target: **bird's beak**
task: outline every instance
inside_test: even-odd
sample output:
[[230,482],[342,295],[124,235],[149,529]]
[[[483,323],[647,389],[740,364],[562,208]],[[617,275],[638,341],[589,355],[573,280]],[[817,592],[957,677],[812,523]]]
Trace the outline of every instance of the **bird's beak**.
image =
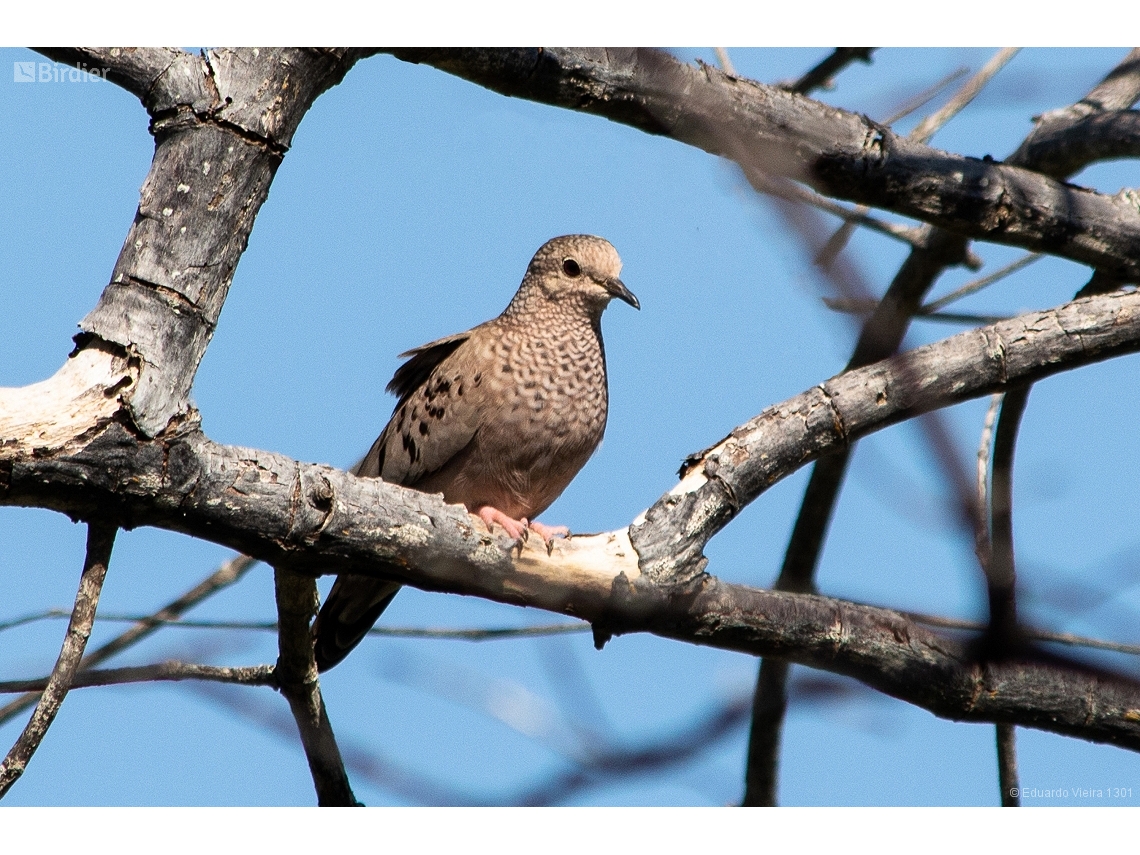
[[640,304],[637,298],[624,284],[620,279],[614,278],[605,281],[604,288],[613,296],[625,301],[636,309],[640,310]]

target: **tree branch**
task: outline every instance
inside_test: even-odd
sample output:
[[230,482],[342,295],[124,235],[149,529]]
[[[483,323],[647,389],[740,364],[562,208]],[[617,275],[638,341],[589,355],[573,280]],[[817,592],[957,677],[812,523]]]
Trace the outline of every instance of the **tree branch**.
[[1073,174],[1091,163],[1105,160],[1140,157],[1140,110],[1122,110],[1091,115],[1070,124],[1059,125],[1055,123],[1041,126],[1022,148],[1027,159],[1037,164],[1040,171],[1050,174]]
[[[175,108],[179,103],[190,104],[201,110],[213,100],[208,82],[209,69],[203,58],[175,48],[108,48],[44,47],[35,49],[45,56],[58,62],[108,69],[105,78],[137,96],[152,115]],[[194,98],[186,98],[192,91]]]
[[275,587],[279,621],[279,658],[275,671],[280,691],[287,699],[298,729],[316,790],[319,806],[354,806],[358,804],[352,791],[321,695],[309,626],[319,604],[315,580],[281,569],[275,569]]
[[970,103],[999,71],[1019,52],[1020,48],[1003,48],[996,53],[943,107],[926,117],[907,135],[909,139],[922,143],[928,142],[932,136]]
[[826,58],[807,72],[796,82],[786,87],[789,91],[801,94],[806,94],[817,88],[825,86],[831,81],[833,77],[851,63],[857,61],[867,64],[871,63],[871,55],[876,48],[870,47],[838,47]]
[[[249,685],[263,685],[277,688],[277,679],[274,666],[226,667],[171,661],[156,664],[112,669],[92,669],[76,673],[70,689],[116,685],[144,682],[158,682],[192,680],[201,680]],[[42,692],[49,680],[43,678],[31,680],[0,681],[0,693],[27,692]]]
[[0,799],[23,773],[30,759],[39,746],[65,698],[77,670],[93,624],[96,610],[117,530],[116,524],[100,521],[89,523],[85,560],[72,615],[60,654],[30,720],[0,766]]
[[[81,51],[86,60],[110,67],[112,76],[140,96],[151,117],[156,146],[151,168],[141,190],[139,207],[107,286],[95,308],[80,322],[79,349],[98,347],[126,358],[130,367],[113,390],[126,403],[131,420],[147,435],[156,435],[173,419],[186,413],[188,391],[215,327],[235,269],[276,170],[304,113],[321,93],[341,80],[358,56],[345,50],[214,50],[200,58],[166,50],[125,51],[112,49]],[[64,50],[48,55],[73,56]]]
[[[896,613],[812,597],[751,590],[704,576],[703,544],[744,506],[774,483],[813,459],[871,432],[926,410],[1140,348],[1140,292],[1121,292],[1084,299],[970,332],[840,376],[769,409],[690,461],[684,479],[625,531],[575,539],[546,550],[529,545],[516,557],[510,540],[495,538],[461,506],[447,506],[437,497],[275,454],[214,444],[190,422],[153,440],[134,433],[117,418],[88,425],[70,442],[42,448],[41,425],[0,444],[0,502],[50,507],[84,517],[113,506],[125,525],[154,525],[203,537],[297,573],[368,573],[387,561],[402,568],[399,581],[427,589],[463,593],[580,616],[604,632],[650,631],[663,636],[761,655],[775,655],[851,676],[942,715],[975,720],[1001,720],[1128,745],[1140,728],[1120,711],[1140,707],[1132,686],[1060,664],[1021,661],[982,666],[972,662],[965,648],[922,629]],[[56,395],[54,408],[73,413],[73,402]],[[1072,707],[1086,697],[1096,698],[1094,712]],[[981,682],[991,686],[982,701],[972,694]],[[40,415],[51,424],[57,415],[51,407]],[[41,449],[35,454],[21,453],[30,443]]]
[[[1020,165],[1031,164],[1055,177],[1071,175],[1091,161],[1083,159],[1090,156],[1087,150],[1077,159],[1066,157],[1057,158],[1057,152],[1049,141],[1065,136],[1072,127],[1081,125],[1084,119],[1129,109],[1137,99],[1136,88],[1140,73],[1140,48],[1134,48],[1091,92],[1079,101],[1063,108],[1047,112],[1035,119],[1035,127],[1009,161]],[[1082,147],[1078,145],[1074,152],[1080,152]]]
[[987,560],[981,563],[986,575],[990,625],[988,634],[990,653],[1001,656],[1010,644],[1015,643],[1018,625],[1015,584],[1016,580],[1013,538],[1012,503],[1013,466],[1017,435],[1032,385],[1014,387],[1006,392],[1003,398],[994,438],[991,469],[990,524],[990,541]]
[[996,729],[996,736],[999,777],[999,784],[1001,791],[1001,806],[1006,807],[1015,807],[1020,806],[1019,783],[1016,756],[1016,728],[1009,724],[997,724]]
[[[847,369],[855,368],[890,355],[902,344],[906,330],[929,290],[947,266],[958,263],[969,254],[967,241],[959,236],[928,226],[862,329]],[[805,592],[814,590],[814,574],[851,454],[850,446],[820,460],[814,465],[776,585],[780,589]],[[758,675],[754,716],[750,736],[744,805],[772,805],[776,803],[779,739],[786,707],[787,666],[764,659]],[[1140,53],[1134,51],[1079,103],[1055,118],[1052,127],[1063,127],[1095,110],[1128,107],[1140,94]],[[919,125],[912,134],[923,141],[968,103],[1011,56],[1009,51],[1000,52],[962,88],[945,108]],[[959,520],[973,526],[980,510],[972,501],[951,456],[945,453],[946,440],[932,424],[923,425],[958,497]],[[819,255],[820,262],[828,266],[847,238],[842,227]],[[1034,161],[1023,145],[1010,162],[1033,166]],[[978,557],[989,556],[988,526],[985,549]]]
[[904,138],[864,117],[746,79],[730,77],[707,65],[695,68],[653,49],[394,49],[392,54],[408,62],[425,63],[505,94],[599,115],[730,158],[742,166],[803,181],[824,194],[891,210],[970,237],[1046,252],[1103,269],[1125,282],[1140,281],[1140,208],[1130,195],[1110,197],[1060,182],[1016,166],[950,154]]

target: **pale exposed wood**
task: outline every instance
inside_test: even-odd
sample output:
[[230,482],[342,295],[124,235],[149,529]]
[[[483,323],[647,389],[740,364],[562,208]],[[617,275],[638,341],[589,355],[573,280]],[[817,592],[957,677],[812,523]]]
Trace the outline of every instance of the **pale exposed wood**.
[[118,392],[131,386],[137,378],[139,372],[124,359],[105,349],[92,347],[82,351],[67,360],[56,374],[46,380],[23,387],[0,387],[0,440],[7,445],[6,452],[13,458],[56,452],[82,434],[106,423],[121,409]]

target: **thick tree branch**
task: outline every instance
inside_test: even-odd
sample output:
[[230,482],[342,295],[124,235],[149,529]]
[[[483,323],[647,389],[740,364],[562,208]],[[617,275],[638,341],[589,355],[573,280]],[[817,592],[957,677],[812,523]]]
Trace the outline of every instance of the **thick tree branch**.
[[[370,479],[356,479],[330,467],[301,464],[276,454],[216,445],[200,435],[193,420],[153,441],[134,433],[112,413],[85,411],[66,396],[70,375],[67,366],[40,391],[46,403],[39,420],[0,420],[0,503],[50,507],[82,518],[113,510],[128,525],[156,525],[205,537],[279,566],[332,561],[329,572],[368,571],[378,561],[451,564],[506,569],[509,563],[495,542],[457,506],[441,517],[437,499]],[[683,582],[700,572],[702,545],[745,505],[778,480],[817,457],[839,449],[863,435],[925,411],[1140,348],[1140,292],[1119,292],[1087,298],[971,331],[837,377],[770,408],[688,462],[684,479],[636,521],[631,530],[643,573],[653,582]],[[87,421],[69,439],[44,429],[74,412],[86,412]],[[0,390],[0,413],[8,414],[28,390]],[[359,542],[360,520],[396,528]],[[580,554],[609,565],[602,539]],[[458,540],[436,539],[442,521],[458,526]],[[559,600],[558,584],[551,591],[552,603]]]
[[1039,126],[1039,130],[1024,144],[1021,150],[1028,161],[1035,163],[1040,171],[1056,175],[1071,175],[1091,163],[1112,159],[1140,157],[1140,110],[1121,110],[1099,114],[1093,114],[1071,123],[1062,125],[1054,122]]
[[[681,482],[626,531],[557,542],[551,553],[530,545],[516,557],[509,541],[493,537],[475,517],[432,496],[318,465],[302,464],[277,454],[216,445],[200,434],[192,421],[151,440],[114,417],[95,421],[52,448],[45,447],[38,424],[0,444],[0,503],[50,507],[81,517],[114,510],[125,525],[153,525],[193,534],[300,573],[369,573],[382,562],[404,568],[399,580],[422,588],[469,594],[576,615],[609,632],[640,631],[759,655],[772,655],[846,674],[944,716],[1005,721],[1140,747],[1140,724],[1125,717],[1126,710],[1140,709],[1140,690],[1069,666],[1020,660],[985,666],[972,662],[966,648],[922,629],[899,614],[810,596],[750,590],[703,575],[703,544],[749,501],[809,460],[916,413],[1140,348],[1140,292],[1116,293],[1082,300],[970,332],[840,376],[769,409],[693,460]],[[74,412],[73,401],[47,395],[62,412]],[[57,416],[50,407],[40,414],[50,424]],[[1085,709],[1083,698],[1095,698],[1094,710]],[[982,700],[973,693],[984,683]]]
[[116,524],[100,520],[89,523],[86,554],[72,615],[58,659],[47,681],[35,710],[23,731],[0,765],[0,799],[23,773],[30,759],[41,743],[65,698],[80,663],[94,620],[99,598],[117,531]]
[[1008,161],[1020,165],[1029,164],[1056,177],[1071,175],[1091,161],[1082,158],[1059,157],[1051,141],[1068,135],[1071,128],[1081,125],[1084,119],[1126,110],[1137,101],[1136,87],[1140,74],[1140,48],[1134,48],[1092,91],[1078,102],[1056,110],[1049,111],[1035,119],[1035,127]]
[[1123,281],[1140,281],[1140,206],[1130,194],[1110,197],[1051,179],[1016,166],[950,154],[904,138],[868,119],[770,86],[728,76],[710,66],[692,67],[654,49],[395,49],[391,53],[406,61],[429,64],[505,94],[596,114],[730,158],[745,167],[805,181],[821,193],[895,211],[969,237],[1051,253],[1107,271]]
[[[108,69],[105,78],[137,96],[152,115],[185,104],[201,109],[206,108],[214,100],[207,81],[208,67],[204,59],[176,48],[147,47],[130,48],[43,47],[36,50],[56,62]],[[191,91],[196,97],[186,98]]]
[[236,267],[275,172],[304,113],[323,91],[340,81],[357,57],[345,50],[214,50],[200,58],[167,50],[125,50],[49,51],[56,58],[79,56],[112,69],[110,76],[140,96],[151,115],[156,147],[150,171],[142,187],[138,211],[99,304],[80,322],[79,349],[106,343],[129,361],[130,369],[117,390],[139,430],[153,436],[186,410],[188,391],[214,329]]

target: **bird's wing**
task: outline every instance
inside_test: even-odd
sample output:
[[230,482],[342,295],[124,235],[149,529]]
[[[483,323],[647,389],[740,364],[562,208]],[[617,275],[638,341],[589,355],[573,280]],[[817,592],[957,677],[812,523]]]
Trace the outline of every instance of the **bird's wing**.
[[468,339],[473,331],[467,331],[442,338],[398,354],[400,359],[409,358],[397,370],[386,387],[386,391],[395,394],[401,403],[425,382],[435,367],[457,349],[462,343]]
[[383,579],[342,573],[337,578],[311,630],[314,641],[316,663],[319,671],[324,672],[336,665],[362,640],[401,587],[398,583]]
[[[462,406],[463,397],[455,381],[462,372],[461,349],[476,329],[430,342],[400,355],[409,359],[399,367],[386,389],[399,397],[393,416],[364,459],[352,471],[361,477],[383,477],[390,482],[410,486],[438,469],[470,443],[475,431],[476,408]],[[323,672],[337,664],[359,643],[401,587],[398,583],[380,578],[340,574],[312,627],[318,669]],[[420,432],[420,424],[428,425],[426,434]]]
[[473,441],[486,410],[482,375],[472,357],[480,328],[441,339],[406,352],[411,358],[399,368],[387,388],[400,397],[391,419],[355,473],[362,476],[381,477],[392,483],[412,486],[443,468]]

